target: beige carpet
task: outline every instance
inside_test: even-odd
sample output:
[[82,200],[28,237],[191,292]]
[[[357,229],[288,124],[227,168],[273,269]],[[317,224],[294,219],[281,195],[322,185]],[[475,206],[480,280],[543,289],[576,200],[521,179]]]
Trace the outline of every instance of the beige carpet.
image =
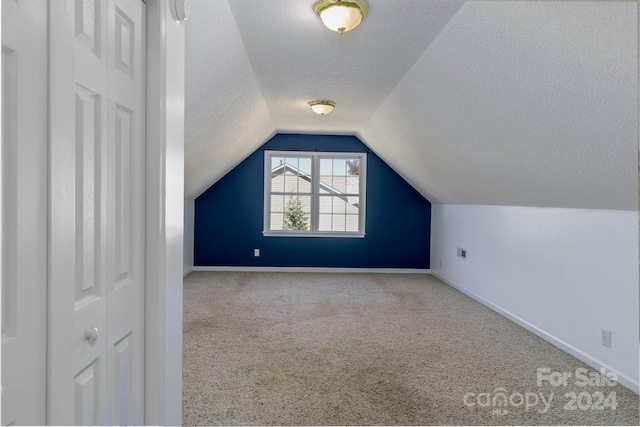
[[[429,275],[254,273],[195,272],[184,280],[184,335],[183,424],[188,425],[527,425],[639,425],[639,397],[622,386],[577,386],[575,370],[588,366]],[[571,373],[566,386],[536,385],[537,368],[549,368],[549,373]],[[578,401],[571,403],[572,391]]]

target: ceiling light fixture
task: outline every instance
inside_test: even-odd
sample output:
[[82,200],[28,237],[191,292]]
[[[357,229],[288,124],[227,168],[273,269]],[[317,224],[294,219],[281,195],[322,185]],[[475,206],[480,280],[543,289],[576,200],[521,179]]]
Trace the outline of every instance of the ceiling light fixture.
[[322,0],[314,5],[315,12],[321,19],[326,27],[341,34],[358,26],[363,19],[367,16],[368,11],[368,7],[364,0]]
[[336,105],[335,102],[326,100],[315,100],[308,103],[314,112],[319,115],[325,115],[330,113]]

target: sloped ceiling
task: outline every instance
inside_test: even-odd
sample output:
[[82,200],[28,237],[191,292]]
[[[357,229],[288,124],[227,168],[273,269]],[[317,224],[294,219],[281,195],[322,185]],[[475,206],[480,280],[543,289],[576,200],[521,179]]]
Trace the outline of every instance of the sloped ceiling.
[[[443,203],[637,210],[638,121],[638,19],[636,2],[582,2],[422,0],[368,0],[371,12],[360,27],[342,35],[325,30],[313,12],[314,1],[268,0],[192,0],[192,16],[187,23],[185,191],[188,198],[196,197],[277,132],[355,134],[432,202]],[[314,116],[306,102],[318,98],[336,100],[337,108],[327,117]]]
[[227,1],[223,0],[192,0],[191,5],[192,14],[186,23],[185,110],[185,197],[195,198],[247,156],[274,133],[274,125],[271,119],[268,106],[263,97]]

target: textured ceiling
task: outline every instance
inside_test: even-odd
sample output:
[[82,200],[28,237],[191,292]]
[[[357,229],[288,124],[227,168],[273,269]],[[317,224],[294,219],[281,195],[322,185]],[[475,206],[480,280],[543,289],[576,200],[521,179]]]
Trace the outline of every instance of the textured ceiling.
[[[431,202],[637,210],[638,96],[638,19],[636,2],[552,2],[432,0],[369,0],[370,13],[359,28],[342,35],[325,30],[313,12],[313,0],[192,0],[192,14],[187,24],[185,189],[187,198],[196,197],[277,132],[356,134]],[[333,114],[323,117],[313,115],[306,102],[324,97],[338,102]]]
[[262,95],[230,9],[226,0],[191,0],[191,16],[186,23],[185,115],[185,197],[195,198],[252,152],[275,132],[267,105]]

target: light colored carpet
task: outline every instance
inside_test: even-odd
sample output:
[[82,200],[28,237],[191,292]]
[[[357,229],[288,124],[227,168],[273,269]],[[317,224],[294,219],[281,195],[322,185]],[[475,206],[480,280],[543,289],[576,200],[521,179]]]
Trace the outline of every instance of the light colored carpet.
[[[183,424],[188,425],[560,425],[639,425],[639,397],[622,386],[576,386],[575,371],[588,366],[429,275],[254,273],[196,272],[186,277],[184,287],[184,333]],[[567,386],[536,385],[537,368],[549,368],[550,372],[571,373]],[[505,405],[492,399],[502,391],[512,400]],[[615,395],[616,410],[604,401],[600,402],[600,392],[604,398]],[[554,395],[545,413],[540,393],[547,399]],[[571,392],[581,399],[571,406]]]

